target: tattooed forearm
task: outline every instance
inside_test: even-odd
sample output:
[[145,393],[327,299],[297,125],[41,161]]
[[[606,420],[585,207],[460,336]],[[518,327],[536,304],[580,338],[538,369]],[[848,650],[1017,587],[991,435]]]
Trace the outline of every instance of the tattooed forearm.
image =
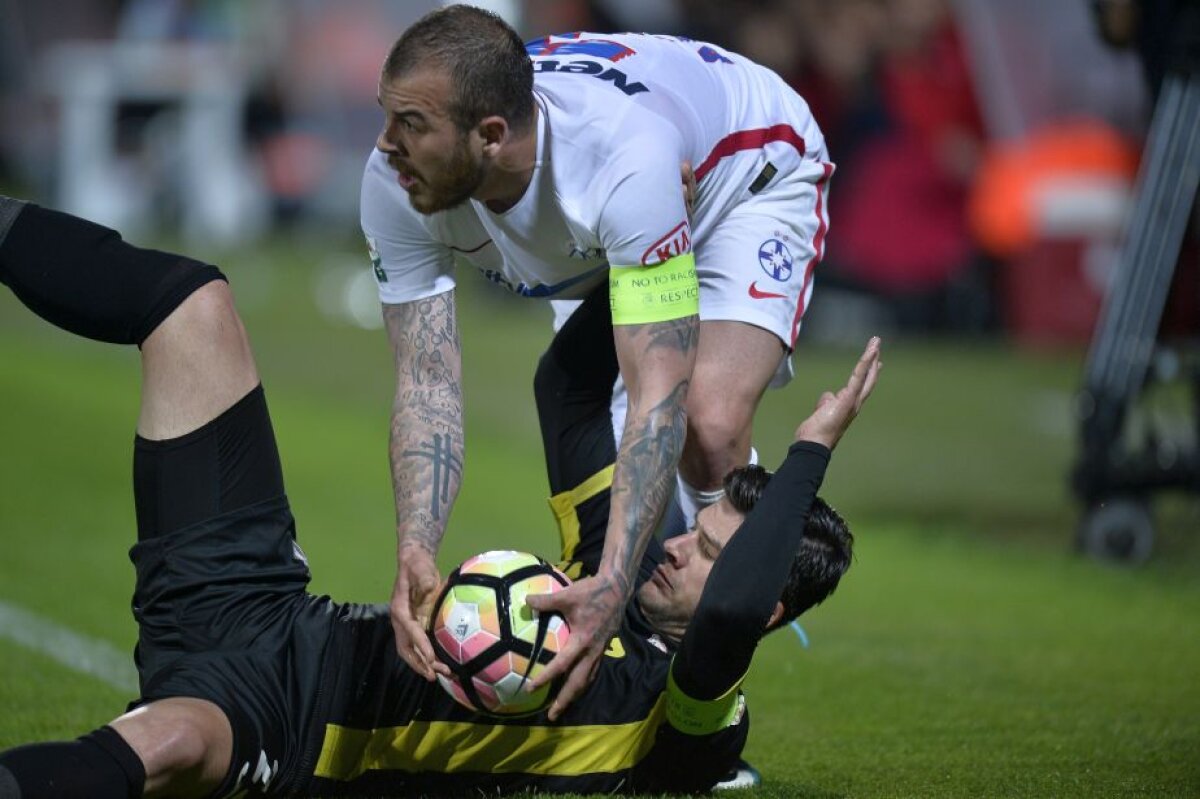
[[614,565],[625,575],[632,578],[646,545],[674,491],[676,469],[684,445],[687,418],[685,408],[688,380],[679,382],[666,398],[643,415],[634,416],[632,406],[619,452],[612,490],[612,515],[610,529],[614,520],[619,520],[624,531],[613,550]]
[[698,325],[695,317],[689,317],[684,319],[644,326],[647,340],[646,348],[648,351],[660,348],[681,353],[693,352],[697,344],[698,332]]
[[461,379],[461,357],[453,291],[423,300],[384,307],[384,319],[395,356],[397,384],[393,408],[389,451],[397,517],[397,531],[402,544],[416,544],[435,554],[439,548],[449,512],[461,484],[464,457]]
[[619,576],[625,594],[629,593],[639,560],[674,490],[676,469],[684,446],[687,425],[686,400],[698,333],[698,321],[693,317],[670,322],[618,328],[615,333],[622,368],[627,384],[629,406],[611,493],[611,511],[600,571]]

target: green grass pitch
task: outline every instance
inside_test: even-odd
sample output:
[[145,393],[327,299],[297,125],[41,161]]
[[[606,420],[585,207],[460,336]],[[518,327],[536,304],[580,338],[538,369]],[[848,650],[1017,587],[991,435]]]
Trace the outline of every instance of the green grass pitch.
[[[1033,356],[1001,348],[885,342],[885,367],[877,394],[836,455],[822,493],[849,519],[858,541],[856,564],[833,599],[803,619],[812,645],[807,649],[787,630],[765,640],[746,685],[753,724],[747,756],[765,775],[758,797],[1200,796],[1200,516],[1193,501],[1161,501],[1162,534],[1152,561],[1133,571],[1080,560],[1069,551],[1075,515],[1064,481],[1075,443],[1069,402],[1080,373],[1079,352]],[[0,291],[0,600],[128,652],[136,635],[128,604],[134,575],[125,553],[134,540],[129,458],[137,401],[137,353],[78,340],[49,328]],[[385,442],[392,370],[383,333],[326,321],[312,301],[316,273],[326,261],[362,262],[355,243],[342,256],[307,244],[282,244],[219,259],[233,279],[268,389],[301,540],[314,567],[314,589],[346,600],[383,601],[390,591],[393,537]],[[503,546],[557,553],[530,388],[536,357],[548,339],[548,310],[496,297],[468,274],[461,301],[468,413],[467,475],[441,558],[444,569],[482,549]],[[113,718],[131,697],[0,634],[0,746],[79,734]],[[802,335],[793,385],[767,395],[755,435],[765,463],[777,461],[820,390],[840,384],[856,353],[806,346]]]

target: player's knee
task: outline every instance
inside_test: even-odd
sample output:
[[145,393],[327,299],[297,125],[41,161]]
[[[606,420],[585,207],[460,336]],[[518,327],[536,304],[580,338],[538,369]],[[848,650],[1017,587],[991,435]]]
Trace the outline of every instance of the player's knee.
[[161,742],[165,756],[160,762],[162,772],[176,774],[193,774],[203,769],[209,758],[211,746],[213,742],[202,726],[183,721],[179,721],[167,728]]
[[240,350],[247,348],[244,328],[236,310],[231,287],[224,281],[212,281],[196,289],[174,310],[151,336],[143,347],[152,346],[156,338],[175,346],[193,345],[196,341],[224,347],[234,347]]
[[200,327],[223,328],[234,322],[239,322],[231,288],[225,281],[213,281],[198,288],[183,301],[172,316],[179,315],[185,319],[189,325]]
[[220,776],[229,763],[229,742],[200,719],[178,718],[157,730],[158,739],[155,743],[153,753],[145,759],[147,767],[147,786],[170,791],[181,786],[212,785]]
[[741,403],[730,401],[724,397],[702,396],[688,398],[688,448],[696,455],[714,462],[728,460],[732,455],[748,445],[752,412]]

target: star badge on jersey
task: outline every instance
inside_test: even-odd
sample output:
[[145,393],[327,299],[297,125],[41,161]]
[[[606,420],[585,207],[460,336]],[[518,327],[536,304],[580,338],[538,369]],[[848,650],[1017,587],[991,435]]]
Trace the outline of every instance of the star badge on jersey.
[[763,242],[759,247],[758,254],[760,265],[764,272],[773,279],[780,282],[786,281],[791,277],[793,269],[793,257],[790,250],[784,242],[777,238],[772,238]]

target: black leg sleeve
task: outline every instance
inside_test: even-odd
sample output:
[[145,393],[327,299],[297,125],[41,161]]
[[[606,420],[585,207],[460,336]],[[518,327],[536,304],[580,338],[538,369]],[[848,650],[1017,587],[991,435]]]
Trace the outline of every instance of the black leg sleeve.
[[136,799],[142,796],[145,780],[145,769],[139,757],[118,733],[110,727],[105,726],[72,742],[56,742],[27,745],[0,753],[0,799]]
[[193,291],[213,280],[225,279],[217,268],[176,254],[138,248],[123,241],[117,232],[76,217],[0,196],[0,278],[26,306],[54,325],[81,336],[107,342],[139,345]]
[[535,375],[534,388],[550,486],[553,494],[572,489],[601,469],[615,462],[616,446],[610,410],[614,383],[619,373],[611,322],[607,284],[593,292],[571,316],[541,358]]

